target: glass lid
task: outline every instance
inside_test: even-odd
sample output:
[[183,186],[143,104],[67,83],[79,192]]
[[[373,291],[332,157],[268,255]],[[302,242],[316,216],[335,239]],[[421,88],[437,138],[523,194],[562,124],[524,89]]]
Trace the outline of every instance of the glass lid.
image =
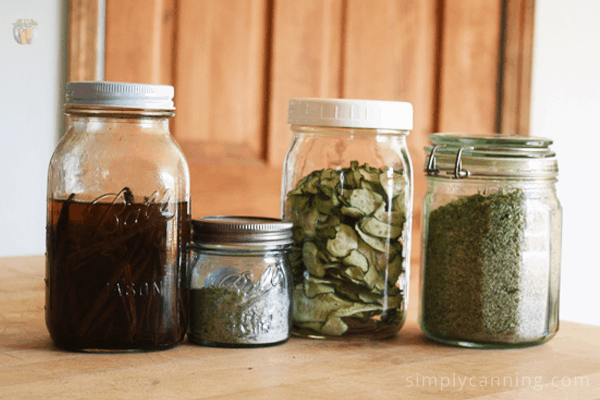
[[548,147],[553,143],[550,139],[538,137],[512,136],[505,136],[498,134],[470,134],[436,133],[429,136],[432,144],[425,147],[425,151],[428,156],[425,169],[427,175],[452,179],[460,179],[470,177],[516,177],[532,179],[548,177],[556,177],[558,169],[555,153]]
[[427,147],[425,151],[431,151],[432,147],[437,147],[436,154],[446,154],[451,155],[456,153],[458,149],[462,149],[462,153],[463,157],[480,157],[519,158],[526,157],[541,158],[552,157],[556,154],[549,147],[553,142],[549,138],[518,136],[505,136],[497,134],[468,134],[446,133],[436,133],[429,136],[432,145]]

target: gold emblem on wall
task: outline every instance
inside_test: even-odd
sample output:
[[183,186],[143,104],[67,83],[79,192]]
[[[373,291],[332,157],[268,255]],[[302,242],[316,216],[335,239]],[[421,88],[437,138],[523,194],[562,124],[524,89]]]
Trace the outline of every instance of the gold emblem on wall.
[[32,19],[18,19],[13,25],[13,36],[17,43],[26,45],[27,44],[31,44],[35,41],[37,34],[37,22]]

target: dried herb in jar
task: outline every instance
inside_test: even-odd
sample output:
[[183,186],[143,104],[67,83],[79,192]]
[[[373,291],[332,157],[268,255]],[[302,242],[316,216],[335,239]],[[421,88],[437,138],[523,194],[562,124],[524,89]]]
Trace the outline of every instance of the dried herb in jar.
[[404,321],[404,294],[396,283],[404,270],[403,264],[404,260],[401,240],[406,220],[405,204],[407,183],[401,171],[376,168],[353,161],[350,167],[338,170],[330,169],[315,171],[300,180],[295,189],[287,194],[287,217],[293,221],[294,242],[291,261],[294,278],[294,301],[293,322],[296,327],[309,333],[334,336],[389,327],[392,331]]
[[522,315],[521,305],[523,294],[523,273],[522,266],[524,235],[526,223],[523,190],[516,189],[487,194],[483,193],[459,198],[430,212],[428,221],[423,290],[423,304],[422,321],[424,329],[439,337],[444,337],[451,340],[494,341],[513,341],[528,330],[526,324],[537,322],[529,320],[528,315]]
[[191,340],[202,344],[222,346],[231,345],[236,348],[242,345],[268,345],[280,343],[288,339],[289,335],[289,293],[285,285],[280,287],[272,287],[268,290],[257,292],[253,290],[248,291],[230,286],[213,286],[190,290],[190,316]]

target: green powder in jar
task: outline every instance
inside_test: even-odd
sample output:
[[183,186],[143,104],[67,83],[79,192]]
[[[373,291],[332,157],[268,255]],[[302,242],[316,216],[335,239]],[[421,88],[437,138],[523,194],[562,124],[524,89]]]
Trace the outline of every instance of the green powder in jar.
[[487,194],[478,194],[459,198],[430,212],[427,229],[423,289],[423,301],[422,320],[423,328],[435,336],[449,340],[510,342],[517,341],[530,330],[526,324],[538,326],[540,321],[532,321],[522,306],[524,295],[523,278],[531,279],[524,274],[522,266],[524,235],[526,223],[526,213],[523,190],[517,189]]
[[191,309],[190,318],[191,340],[202,344],[223,345],[269,345],[285,341],[289,336],[290,317],[289,308],[290,301],[286,286],[273,287],[260,293],[249,293],[234,287],[213,286],[190,290],[190,303]]

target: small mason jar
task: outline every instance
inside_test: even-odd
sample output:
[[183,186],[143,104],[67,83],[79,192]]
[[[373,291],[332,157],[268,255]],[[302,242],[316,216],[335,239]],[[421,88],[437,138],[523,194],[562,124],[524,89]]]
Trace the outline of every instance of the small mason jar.
[[432,145],[425,149],[428,154],[427,171],[428,191],[424,200],[424,233],[422,291],[420,322],[423,331],[430,339],[451,345],[488,348],[521,347],[543,343],[553,337],[558,329],[558,313],[562,211],[555,189],[558,171],[555,153],[550,150],[551,141],[544,138],[488,135],[434,134],[430,136]]
[[49,165],[47,198],[46,283],[46,322],[51,338],[58,347],[73,350],[155,350],[173,347],[183,340],[187,327],[185,280],[186,250],[190,229],[190,187],[188,165],[179,147],[169,133],[169,118],[173,116],[173,86],[101,82],[72,82],[67,85],[65,113],[69,116],[67,132],[57,146]]
[[412,127],[412,105],[404,102],[328,99],[292,99],[289,104],[288,123],[292,124],[293,139],[285,159],[282,188],[282,217],[294,223],[293,249],[290,257],[294,279],[293,335],[324,339],[376,339],[395,335],[403,325],[407,311],[413,188],[412,167],[406,144],[406,137]]
[[189,314],[190,322],[188,340],[202,345],[224,347],[262,347],[284,343],[290,338],[292,290],[291,273],[288,258],[292,241],[291,223],[276,219],[252,217],[212,216],[193,221],[193,239],[189,246],[190,254],[190,274],[189,278],[190,300]]

